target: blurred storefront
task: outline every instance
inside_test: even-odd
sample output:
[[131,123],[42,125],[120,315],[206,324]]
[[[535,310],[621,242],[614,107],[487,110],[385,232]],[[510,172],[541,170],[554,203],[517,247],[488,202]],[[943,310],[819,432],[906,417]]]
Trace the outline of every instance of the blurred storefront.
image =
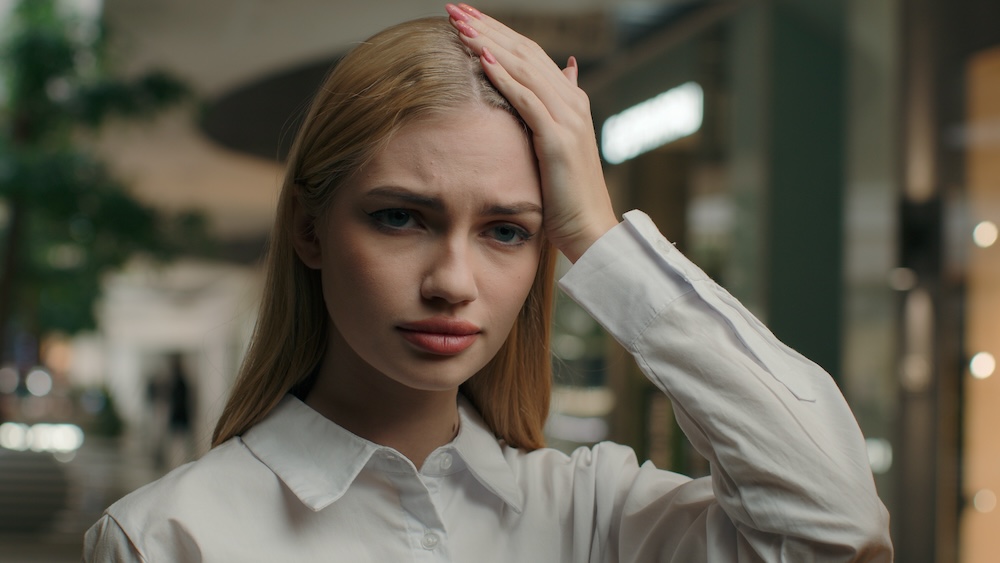
[[[995,243],[1000,214],[1000,60],[1000,3],[978,0],[966,0],[946,4],[927,0],[910,5],[908,42],[916,52],[907,68],[915,79],[907,86],[926,97],[911,105],[914,134],[908,136],[907,163],[926,162],[924,167],[907,167],[904,216],[908,224],[934,213],[938,224],[925,231],[938,239],[937,268],[917,274],[928,279],[926,286],[935,312],[935,373],[936,422],[940,433],[934,452],[927,452],[927,460],[936,459],[938,536],[942,541],[933,547],[942,561],[956,545],[962,561],[994,561],[1000,551],[1000,515],[996,500],[1000,487],[1000,449],[991,435],[1000,421],[994,408],[1000,398],[1000,381],[995,373],[995,358],[1000,352],[1000,303],[997,290],[1000,279],[1000,260]],[[940,528],[955,523],[954,513],[958,517],[954,537]],[[916,111],[925,118],[918,122]]]
[[[763,319],[781,339],[827,369],[841,385],[865,433],[879,491],[892,514],[898,561],[987,562],[1000,553],[999,527],[1000,453],[990,434],[999,421],[991,406],[1000,399],[1000,382],[993,374],[1000,347],[1000,256],[995,255],[1000,206],[1000,36],[1000,4],[983,0],[949,2],[775,0],[770,2],[705,3],[584,75],[617,207],[647,210],[668,237]],[[671,424],[670,405],[612,345],[600,366],[618,407],[609,416],[609,437],[630,444],[662,466],[697,475],[709,470]],[[631,118],[631,130],[615,132]],[[698,125],[684,121],[699,112]]]
[[[880,489],[889,505],[894,495],[892,453],[896,404],[895,351],[898,295],[887,280],[898,263],[896,230],[898,194],[900,7],[894,3],[788,1],[704,4],[605,64],[582,84],[591,96],[609,181],[619,209],[641,208],[652,216],[666,236],[762,319],[778,337],[827,369],[846,391],[868,439]],[[631,444],[659,464],[693,475],[709,470],[673,428],[670,406],[627,361],[608,362],[608,383],[624,406],[612,413],[612,437]],[[632,131],[615,132],[626,118],[636,121]],[[653,122],[664,124],[664,131],[650,131]]]

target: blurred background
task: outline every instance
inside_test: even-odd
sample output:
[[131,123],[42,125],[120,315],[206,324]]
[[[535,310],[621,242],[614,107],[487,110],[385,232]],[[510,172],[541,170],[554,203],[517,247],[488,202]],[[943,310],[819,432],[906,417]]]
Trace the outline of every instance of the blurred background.
[[[618,211],[643,208],[682,250],[758,315],[782,340],[825,367],[840,384],[866,435],[879,492],[891,513],[898,562],[994,562],[1000,550],[1000,452],[992,433],[1000,424],[1000,377],[993,375],[1000,346],[1000,200],[1000,4],[994,0],[785,0],[709,1],[657,0],[483,0],[479,7],[535,39],[561,64],[571,53],[581,61],[581,86],[590,94],[606,172]],[[84,530],[117,498],[204,452],[248,341],[261,283],[259,265],[282,176],[281,162],[312,92],[327,71],[353,44],[394,22],[444,12],[439,0],[60,0],[0,1],[0,561],[77,561]],[[553,344],[558,386],[547,430],[552,445],[567,449],[609,438],[628,444],[661,467],[700,476],[708,469],[677,429],[669,404],[585,313],[560,297]]]

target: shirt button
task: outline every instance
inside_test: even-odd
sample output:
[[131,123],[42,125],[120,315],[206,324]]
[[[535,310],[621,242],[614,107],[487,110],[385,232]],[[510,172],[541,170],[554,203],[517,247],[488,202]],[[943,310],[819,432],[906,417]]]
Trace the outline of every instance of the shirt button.
[[440,461],[440,466],[442,470],[447,470],[452,467],[453,460],[452,456],[449,454],[442,454]]
[[439,544],[439,539],[437,535],[432,533],[426,533],[423,537],[421,541],[422,547],[428,550],[432,550]]

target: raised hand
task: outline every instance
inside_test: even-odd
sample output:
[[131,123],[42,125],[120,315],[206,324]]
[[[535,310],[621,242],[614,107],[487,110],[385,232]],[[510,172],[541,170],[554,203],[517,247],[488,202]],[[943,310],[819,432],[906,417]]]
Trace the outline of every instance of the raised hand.
[[560,69],[536,43],[466,4],[447,4],[446,9],[463,42],[477,54],[489,79],[517,110],[531,130],[541,177],[545,232],[550,241],[572,261],[576,261],[589,246],[618,222],[611,205],[598,152],[588,96],[577,85],[578,66],[571,56],[565,69]]

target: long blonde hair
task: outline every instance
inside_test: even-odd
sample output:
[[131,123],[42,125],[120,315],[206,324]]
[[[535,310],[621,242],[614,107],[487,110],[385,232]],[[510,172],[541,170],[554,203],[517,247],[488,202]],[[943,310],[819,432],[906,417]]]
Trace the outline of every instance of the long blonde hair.
[[[357,47],[336,65],[318,92],[291,149],[266,261],[265,289],[255,331],[235,385],[214,432],[213,446],[243,433],[266,416],[287,393],[307,382],[322,358],[332,329],[322,295],[319,272],[306,267],[293,250],[294,204],[297,196],[309,217],[321,217],[338,185],[378,153],[398,130],[410,122],[473,104],[505,110],[520,121],[515,110],[487,79],[476,56],[462,44],[445,18],[429,18],[403,23],[380,32]],[[555,251],[545,242],[534,283],[505,343],[490,363],[461,386],[463,394],[474,404],[496,436],[512,446],[530,450],[544,446],[542,427],[548,414],[551,386],[549,331],[552,305]]]

